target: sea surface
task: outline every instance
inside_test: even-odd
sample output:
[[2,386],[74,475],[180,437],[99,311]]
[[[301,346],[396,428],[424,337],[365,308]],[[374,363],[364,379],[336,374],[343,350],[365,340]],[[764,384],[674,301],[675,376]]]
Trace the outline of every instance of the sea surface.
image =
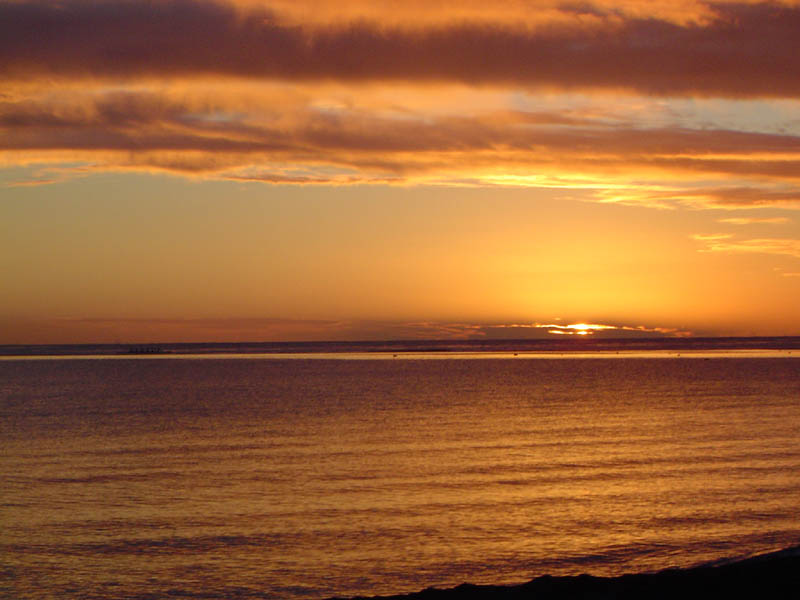
[[463,583],[518,583],[546,573],[614,575],[738,558],[800,544],[800,352],[774,352],[534,354],[354,354],[105,356],[4,358],[0,368],[0,597],[24,599],[308,598],[399,593]]

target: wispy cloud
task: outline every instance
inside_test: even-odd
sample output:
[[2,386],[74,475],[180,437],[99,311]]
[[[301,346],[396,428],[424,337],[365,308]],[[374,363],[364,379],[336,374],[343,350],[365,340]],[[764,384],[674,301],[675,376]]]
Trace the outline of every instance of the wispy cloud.
[[[726,177],[730,179],[752,176],[751,180],[739,179],[747,182],[746,185],[730,186],[720,186],[710,182],[695,184],[691,181],[682,187],[675,186],[652,189],[642,187],[625,190],[619,195],[612,190],[603,193],[610,199],[634,204],[671,206],[677,204],[695,207],[707,207],[733,210],[757,207],[780,207],[790,209],[800,207],[800,188],[789,180],[793,177],[787,172],[783,175],[778,169],[789,165],[765,162],[760,165],[761,173],[755,173],[753,167],[746,167],[751,172],[744,174],[739,167],[745,161],[743,156],[741,160],[720,162],[705,160],[694,161],[690,170],[700,173],[705,169],[708,176]],[[686,160],[681,159],[674,169],[673,173],[686,175]]]
[[732,217],[730,218],[724,218],[718,219],[718,222],[727,224],[738,225],[765,224],[785,224],[790,222],[790,219],[783,217]]
[[703,246],[700,251],[705,252],[750,253],[786,255],[800,258],[800,239],[774,238],[765,238],[737,240],[731,234],[713,234],[709,235],[694,235],[693,237],[696,241],[701,242]]
[[481,327],[485,333],[496,332],[500,330],[516,330],[524,332],[526,330],[538,330],[551,335],[567,335],[590,336],[599,333],[606,333],[612,336],[621,334],[635,334],[678,337],[691,336],[692,332],[675,328],[663,327],[648,327],[643,325],[605,324],[578,322],[569,324],[543,323],[536,322],[530,323],[497,324]]
[[[407,107],[401,110],[367,90],[356,102],[355,93],[339,94],[343,102],[325,105],[308,90],[282,93],[271,88],[249,95],[206,93],[188,83],[189,88],[135,91],[72,90],[56,97],[47,89],[18,90],[14,101],[0,102],[0,155],[6,164],[84,161],[83,172],[110,170],[162,171],[190,176],[281,184],[349,185],[358,183],[517,186],[579,190],[585,199],[652,206],[708,206],[735,209],[756,206],[800,207],[800,140],[799,136],[676,126],[644,127],[604,111],[510,110],[492,106],[438,108],[435,112]],[[51,177],[33,177],[31,183],[42,182]]]
[[717,234],[695,234],[691,237],[696,241],[708,243],[714,243],[732,238],[734,234],[715,233]]

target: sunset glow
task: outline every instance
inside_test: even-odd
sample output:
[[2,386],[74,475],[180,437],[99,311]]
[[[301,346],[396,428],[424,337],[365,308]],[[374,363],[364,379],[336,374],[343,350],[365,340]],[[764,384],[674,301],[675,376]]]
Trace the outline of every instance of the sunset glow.
[[602,0],[578,4],[544,0],[516,0],[498,5],[469,1],[354,2],[263,0],[68,0],[0,2],[0,237],[0,343],[156,341],[359,339],[575,335],[579,336],[800,335],[800,225],[800,2],[682,0],[662,6],[640,0]]
[[769,589],[797,589],[800,389],[800,0],[0,0],[0,478],[4,519],[0,535],[7,596],[29,600],[145,598],[283,598],[291,600],[535,597],[681,598],[713,589],[715,597],[769,597]]
[[575,325],[570,325],[560,328],[555,328],[547,331],[552,334],[587,335],[591,335],[595,330],[612,329],[617,329],[612,326],[608,326],[588,324],[573,324]]

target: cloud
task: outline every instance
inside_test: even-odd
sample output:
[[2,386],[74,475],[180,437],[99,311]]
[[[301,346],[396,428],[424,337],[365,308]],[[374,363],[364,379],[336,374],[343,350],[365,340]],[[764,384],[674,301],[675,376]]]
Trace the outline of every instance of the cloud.
[[683,337],[691,335],[691,332],[674,328],[660,327],[647,327],[643,325],[634,326],[628,325],[619,325],[588,323],[583,322],[564,325],[549,323],[537,323],[509,324],[494,325],[486,328],[490,330],[542,330],[551,335],[567,335],[590,336],[600,333],[606,333],[611,336],[626,337],[633,335]]
[[784,255],[800,258],[800,239],[780,238],[764,238],[737,240],[730,234],[715,234],[713,235],[696,235],[692,238],[703,244],[702,252],[745,253]]
[[691,237],[696,241],[712,243],[732,238],[734,234],[696,234]]
[[692,332],[672,328],[618,325],[579,324],[563,326],[534,323],[520,324],[418,321],[345,320],[262,318],[77,318],[16,319],[0,318],[0,344],[31,343],[92,343],[225,342],[292,341],[338,341],[506,339],[548,339],[556,332],[587,332],[591,335],[613,338],[626,337],[686,337]]
[[390,81],[461,82],[479,85],[541,86],[568,89],[626,89],[646,94],[742,97],[796,97],[800,92],[800,64],[797,60],[800,7],[773,3],[700,3],[704,18],[682,22],[662,17],[612,13],[590,6],[576,12],[574,4],[555,11],[562,17],[544,24],[476,19],[416,24],[360,20],[305,25],[283,19],[273,11],[253,5],[246,8],[209,0],[166,0],[144,3],[137,0],[44,2],[25,0],[0,4],[0,74],[4,79],[69,78],[75,77],[120,79],[224,76],[292,81],[333,80],[353,82]]
[[[761,207],[778,207],[788,209],[800,207],[800,188],[795,184],[788,184],[777,181],[770,182],[764,178],[754,178],[745,185],[734,187],[717,187],[706,182],[696,184],[689,181],[682,187],[678,187],[673,184],[661,187],[647,186],[633,186],[619,190],[611,188],[599,193],[599,197],[607,202],[616,202],[666,208],[681,205],[697,208],[713,208],[734,210]],[[723,219],[719,221],[735,224],[753,223],[752,219]],[[725,172],[712,167],[706,175],[726,176]],[[740,177],[739,173],[734,171],[726,174],[732,178]],[[686,175],[680,168],[676,168],[673,173]],[[762,220],[758,222],[778,223],[784,221]],[[787,173],[786,180],[793,176]]]
[[[380,329],[383,335],[390,333],[397,339],[531,339],[548,339],[555,335],[597,336],[609,338],[632,337],[684,337],[692,335],[691,331],[667,327],[649,327],[642,325],[579,323],[563,325],[534,322],[530,323],[452,323],[427,321],[423,322],[395,323],[370,322],[371,327]],[[364,332],[365,322],[353,321],[352,326]]]
[[787,224],[790,220],[785,217],[734,217],[732,218],[726,218],[718,219],[718,222],[735,225],[766,224]]
[[[56,185],[72,176],[107,171],[164,172],[183,176],[280,185],[430,185],[558,188],[568,197],[643,206],[742,209],[762,206],[800,208],[800,103],[784,99],[774,117],[762,132],[749,117],[756,102],[739,101],[740,124],[715,125],[671,111],[659,94],[800,98],[800,63],[795,60],[800,7],[794,4],[678,2],[668,8],[632,0],[569,3],[512,0],[500,11],[476,1],[434,3],[417,0],[394,12],[394,3],[357,1],[343,6],[322,0],[235,3],[209,0],[105,1],[66,0],[62,2],[22,0],[0,4],[0,166],[32,165],[36,173],[5,185]],[[565,94],[564,90],[593,90],[589,95]],[[645,96],[617,95],[622,88]]]
[[545,329],[549,334],[590,335],[598,331],[607,330],[616,330],[620,327],[610,325],[583,323],[570,324],[566,325],[533,323],[531,324],[521,324],[499,325],[498,328],[515,329]]
[[[294,185],[404,184],[524,186],[572,189],[600,201],[657,206],[687,205],[732,208],[800,205],[800,135],[693,128],[678,125],[643,127],[597,105],[587,109],[507,109],[498,102],[485,107],[481,96],[455,108],[423,106],[420,100],[399,106],[382,98],[383,90],[333,95],[328,103],[311,88],[280,90],[269,88],[253,93],[224,93],[190,85],[173,88],[109,91],[102,88],[71,89],[55,95],[47,88],[16,89],[13,100],[0,101],[0,159],[9,164],[70,162],[83,173],[106,170],[162,171],[191,176]],[[33,176],[31,184],[64,179],[66,169],[61,169],[60,178]]]
[[64,179],[56,178],[40,178],[36,179],[13,181],[6,184],[7,187],[32,187],[50,185],[57,183],[60,183]]
[[[312,23],[320,24],[343,23],[362,20],[405,26],[443,23],[476,21],[500,24],[572,22],[576,20],[607,19],[626,15],[654,17],[678,23],[684,23],[706,19],[710,14],[704,3],[693,0],[674,0],[669,3],[654,4],[648,0],[596,0],[592,2],[565,2],[561,0],[503,0],[501,9],[495,4],[479,0],[438,0],[434,4],[427,0],[406,0],[401,3],[391,0],[270,0],[269,7],[284,21],[295,23]],[[235,0],[244,7],[257,6],[258,0]]]

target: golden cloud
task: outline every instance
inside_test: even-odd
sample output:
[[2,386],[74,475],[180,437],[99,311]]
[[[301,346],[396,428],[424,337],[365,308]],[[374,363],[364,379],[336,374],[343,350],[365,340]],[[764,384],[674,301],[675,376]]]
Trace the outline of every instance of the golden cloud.
[[767,224],[785,224],[791,221],[785,217],[734,217],[732,218],[728,218],[718,219],[718,222],[735,225]]
[[800,258],[800,239],[780,238],[764,238],[737,240],[730,234],[715,234],[713,235],[696,235],[692,238],[704,244],[702,252],[749,253],[784,255]]
[[[74,175],[106,170],[164,171],[190,176],[284,184],[344,185],[358,183],[511,186],[528,186],[577,190],[600,201],[663,206],[685,205],[737,208],[765,205],[792,207],[800,200],[800,135],[694,128],[679,125],[643,127],[597,102],[590,109],[579,107],[566,110],[501,108],[508,97],[482,93],[448,112],[446,104],[433,99],[397,105],[385,98],[385,89],[337,90],[326,96],[307,87],[243,89],[228,93],[183,83],[172,88],[113,91],[91,87],[53,94],[45,87],[14,87],[14,100],[0,101],[0,158],[6,165],[37,164],[41,166],[28,183],[41,184],[70,176],[61,163],[72,163]],[[410,98],[419,90],[405,89]]]

